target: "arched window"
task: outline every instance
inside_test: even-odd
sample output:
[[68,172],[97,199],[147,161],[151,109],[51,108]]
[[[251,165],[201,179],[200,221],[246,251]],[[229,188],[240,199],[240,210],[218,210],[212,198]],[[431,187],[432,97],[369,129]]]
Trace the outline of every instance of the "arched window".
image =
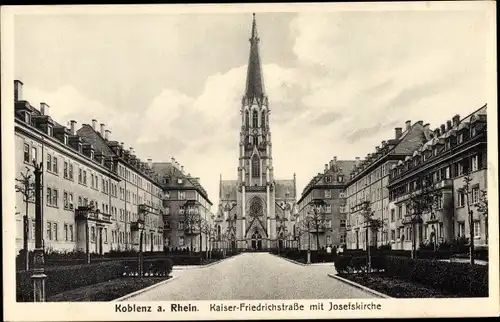
[[252,177],[260,177],[260,161],[256,154],[252,159]]
[[253,136],[253,143],[254,145],[258,145],[258,136]]
[[246,111],[245,116],[245,125],[247,129],[249,126],[250,112],[248,111]]
[[265,111],[262,111],[261,118],[261,127],[264,128],[266,127],[266,115]]
[[255,109],[253,112],[253,123],[252,121],[253,127],[258,127],[258,113]]

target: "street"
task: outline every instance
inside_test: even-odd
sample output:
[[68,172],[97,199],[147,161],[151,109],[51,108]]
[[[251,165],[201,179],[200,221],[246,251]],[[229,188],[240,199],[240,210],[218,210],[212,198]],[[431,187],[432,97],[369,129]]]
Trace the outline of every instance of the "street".
[[171,281],[128,299],[130,301],[163,300],[243,300],[286,299],[319,299],[368,298],[374,296],[370,294],[327,276],[327,273],[333,273],[333,265],[318,265],[302,266],[267,253],[245,253],[208,267],[179,270],[174,270],[171,275],[179,277],[175,280]]

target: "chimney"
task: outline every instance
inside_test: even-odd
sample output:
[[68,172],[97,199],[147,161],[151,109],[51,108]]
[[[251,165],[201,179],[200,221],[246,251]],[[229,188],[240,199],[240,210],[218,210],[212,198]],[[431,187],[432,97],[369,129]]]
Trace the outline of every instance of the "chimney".
[[107,129],[105,131],[105,140],[109,141],[110,139],[110,137],[111,131]]
[[171,161],[172,164],[175,168],[175,158],[173,157],[172,156]]
[[405,122],[406,126],[406,130],[409,130],[411,126],[411,120],[408,120]]
[[18,101],[23,100],[23,83],[19,80],[14,80],[14,101]]
[[148,158],[147,161],[148,166],[151,168],[152,168],[153,162],[151,158]]
[[329,163],[329,167],[332,168],[334,163],[334,162],[332,159]]
[[335,165],[337,162],[337,156],[334,156],[333,159]]
[[453,115],[452,121],[453,119],[453,126],[457,126],[460,120],[460,117],[457,113],[454,117]]
[[102,137],[105,137],[105,124],[101,123],[100,126],[100,133]]
[[424,130],[428,131],[430,126],[429,122],[428,124],[427,122],[424,126]]
[[124,142],[120,142],[120,146],[123,151],[124,148]]
[[128,149],[130,150],[130,154],[133,155],[134,155],[134,149],[135,148],[131,147]]
[[439,137],[441,135],[440,130],[440,128],[436,128],[434,131],[434,133],[435,137]]
[[93,131],[97,131],[97,120],[93,119],[92,120],[92,128],[95,130]]
[[200,183],[200,177],[195,177],[195,179],[198,183],[199,185]]
[[49,115],[49,107],[50,109],[49,105],[43,102],[41,102],[40,105],[40,111],[42,115]]
[[447,128],[446,129],[447,131],[451,129],[452,127],[452,121],[448,120],[447,123]]
[[386,141],[385,140],[381,142],[383,148],[386,144]]
[[398,139],[402,136],[402,129],[401,127],[397,127],[396,129],[395,127],[395,138]]
[[375,149],[376,149],[376,153],[378,153],[380,151],[380,147],[378,146],[376,146]]
[[181,166],[181,173],[184,174],[184,166]]
[[325,167],[324,172],[326,173],[328,170],[328,164],[325,164]]
[[71,120],[70,122],[71,126],[70,124],[70,130],[72,135],[76,135],[76,128],[75,130],[76,124],[77,122],[75,120]]
[[445,124],[441,124],[440,129],[441,134],[444,134],[446,131],[446,125]]
[[423,121],[421,120],[420,120],[416,123],[420,123],[418,124],[423,125]]
[[360,162],[360,157],[355,157],[355,165],[358,166]]

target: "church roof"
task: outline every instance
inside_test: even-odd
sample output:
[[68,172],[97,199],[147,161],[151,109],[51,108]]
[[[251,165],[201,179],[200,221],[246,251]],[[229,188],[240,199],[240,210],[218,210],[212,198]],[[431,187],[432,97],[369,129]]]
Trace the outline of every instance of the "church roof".
[[[281,198],[281,199],[288,198],[295,198],[295,192],[294,181],[295,180],[292,179],[288,180],[275,180],[275,197],[276,199]],[[288,195],[285,194],[288,192]]]
[[255,18],[255,14],[253,14],[253,19],[251,36],[250,41],[250,49],[249,60],[247,70],[246,90],[245,95],[246,99],[251,100],[256,99],[260,101],[262,100],[265,93],[264,87],[263,76],[260,59],[259,50],[259,39],[257,31],[257,27]]
[[220,194],[219,199],[222,200],[236,200],[237,198],[237,185],[238,181],[236,180],[221,180],[220,183]]

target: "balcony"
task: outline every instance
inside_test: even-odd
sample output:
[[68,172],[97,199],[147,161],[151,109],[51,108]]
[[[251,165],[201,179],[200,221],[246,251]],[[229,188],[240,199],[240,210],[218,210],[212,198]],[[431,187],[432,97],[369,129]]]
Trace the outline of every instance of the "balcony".
[[452,188],[453,186],[453,180],[451,179],[444,179],[439,182],[435,184],[435,189],[441,189]]
[[195,227],[191,228],[184,228],[184,234],[187,235],[196,235],[200,234],[200,230],[199,227]]
[[130,227],[131,231],[139,231],[140,229],[144,229],[145,225],[144,226],[144,221],[139,219],[140,220],[135,221],[130,223]]
[[98,210],[95,210],[89,207],[78,207],[75,211],[75,220],[78,221],[86,221],[84,220],[90,221],[97,222],[95,223],[111,224],[111,216],[112,215],[103,213]]

